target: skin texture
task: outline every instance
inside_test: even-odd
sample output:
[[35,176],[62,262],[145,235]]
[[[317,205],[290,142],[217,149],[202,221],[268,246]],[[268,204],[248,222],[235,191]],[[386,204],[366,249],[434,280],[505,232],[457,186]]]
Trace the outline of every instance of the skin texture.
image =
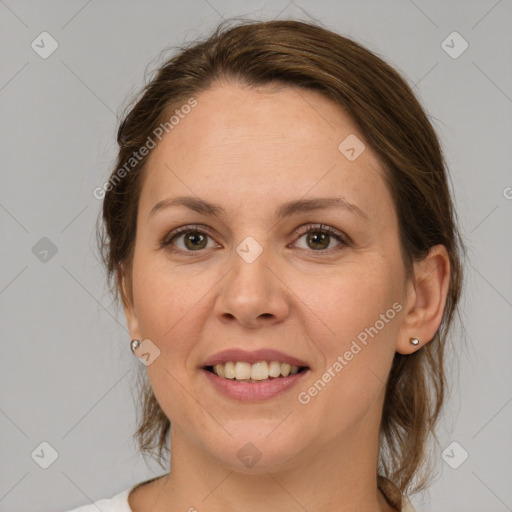
[[[161,353],[146,369],[156,398],[171,422],[172,468],[170,474],[131,493],[130,504],[134,512],[167,510],[231,511],[377,511],[391,510],[376,487],[378,436],[386,381],[395,351],[406,354],[419,349],[433,337],[440,324],[448,286],[449,264],[445,249],[437,245],[426,260],[414,264],[414,279],[407,280],[400,252],[397,216],[376,155],[368,145],[356,160],[350,162],[337,148],[350,133],[365,141],[355,124],[342,109],[316,92],[286,87],[256,90],[224,82],[196,96],[198,104],[151,152],[139,205],[132,278],[133,302],[124,309],[132,338],[152,340]],[[306,361],[311,370],[298,386],[274,398],[256,403],[244,403],[219,395],[199,369],[207,357],[227,348],[259,349],[271,347]],[[308,390],[366,328],[374,325],[397,302],[401,309],[308,404],[299,403],[298,392]],[[364,211],[368,218],[336,208],[300,213],[276,222],[275,208],[286,201],[336,196],[344,198]],[[181,195],[194,196],[220,205],[227,211],[224,219],[197,213],[179,205],[148,215],[158,201]],[[177,227],[202,223],[206,241],[186,246],[183,234],[172,241],[176,252],[159,246],[159,241]],[[331,226],[351,239],[347,246],[332,236],[323,242],[307,240],[318,231],[318,225],[297,233],[297,229],[310,223]],[[235,250],[250,235],[264,250],[254,262],[248,264]],[[248,469],[236,454],[249,441],[262,453],[258,464]],[[419,348],[410,344],[410,336],[421,340]]]

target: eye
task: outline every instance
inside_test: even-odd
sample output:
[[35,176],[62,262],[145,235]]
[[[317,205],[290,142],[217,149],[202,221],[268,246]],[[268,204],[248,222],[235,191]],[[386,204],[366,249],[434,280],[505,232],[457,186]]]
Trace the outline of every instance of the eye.
[[[303,249],[311,249],[316,252],[331,252],[331,249],[338,250],[345,246],[350,245],[350,241],[347,236],[331,227],[320,224],[308,225],[299,228],[299,240],[305,236],[306,247],[300,247]],[[333,238],[339,242],[337,246],[329,247]]]
[[[217,244],[213,243],[208,246],[208,241],[213,239],[207,232],[207,227],[199,225],[190,225],[177,228],[163,237],[159,243],[160,248],[165,248],[174,252],[183,253],[200,252],[208,248],[221,247]],[[312,250],[313,252],[330,253],[341,249],[351,244],[349,237],[343,233],[329,226],[318,224],[310,224],[300,227],[298,230],[299,237],[295,243],[305,236],[306,247],[298,247],[304,250]],[[339,243],[333,247],[330,245],[334,238]]]
[[[212,239],[205,230],[198,229],[202,226],[183,226],[174,230],[163,238],[160,242],[160,247],[169,249],[178,252],[196,252],[216,246],[214,245],[208,246],[208,238]],[[179,242],[181,238],[181,245]]]

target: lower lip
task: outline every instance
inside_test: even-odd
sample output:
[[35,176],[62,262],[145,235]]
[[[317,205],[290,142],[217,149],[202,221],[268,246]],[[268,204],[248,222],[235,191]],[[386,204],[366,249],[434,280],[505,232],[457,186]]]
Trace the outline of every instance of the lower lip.
[[230,398],[242,401],[260,401],[272,398],[290,389],[300,381],[309,370],[304,370],[292,376],[275,378],[275,379],[258,382],[246,383],[219,377],[213,373],[205,369],[201,369],[205,376],[218,391],[224,395]]

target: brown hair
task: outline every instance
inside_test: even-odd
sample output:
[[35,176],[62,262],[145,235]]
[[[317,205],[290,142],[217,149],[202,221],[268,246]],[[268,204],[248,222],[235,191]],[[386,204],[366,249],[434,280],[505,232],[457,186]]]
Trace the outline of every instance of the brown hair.
[[[426,114],[407,83],[398,72],[380,58],[354,41],[314,24],[290,20],[259,22],[245,20],[234,27],[227,26],[228,21],[222,23],[208,39],[188,46],[162,65],[131,106],[118,130],[119,154],[104,197],[103,208],[103,231],[98,230],[99,242],[110,283],[114,282],[115,296],[128,305],[132,300],[130,272],[135,241],[137,210],[147,156],[138,161],[119,179],[119,170],[146,142],[155,129],[169,118],[172,111],[199,93],[224,80],[230,80],[242,86],[255,87],[277,84],[316,90],[344,108],[358,126],[366,141],[379,155],[398,216],[401,247],[407,274],[411,278],[412,263],[425,257],[433,245],[444,244],[450,259],[451,274],[447,299],[440,328],[432,340],[412,355],[396,354],[389,377],[382,416],[379,472],[395,483],[402,492],[421,489],[425,484],[427,472],[419,479],[418,471],[427,460],[427,444],[443,404],[446,384],[443,364],[445,343],[460,297],[462,282],[462,255],[466,253],[457,226],[444,158],[439,142]],[[135,435],[142,453],[154,455],[161,464],[168,449],[165,439],[171,426],[146,380],[140,393],[141,415]],[[126,276],[127,290],[122,289],[122,276]],[[414,476],[416,485],[410,489]]]

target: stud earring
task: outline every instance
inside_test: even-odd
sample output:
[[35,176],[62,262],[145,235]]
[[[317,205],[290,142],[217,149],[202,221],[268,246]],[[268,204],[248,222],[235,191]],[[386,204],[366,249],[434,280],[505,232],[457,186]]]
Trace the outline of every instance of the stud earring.
[[415,338],[410,338],[410,343],[415,346],[419,345],[420,343],[419,339]]
[[135,340],[131,340],[130,346],[133,354],[135,355],[135,351],[139,346],[141,342],[139,341],[141,340],[133,339]]

